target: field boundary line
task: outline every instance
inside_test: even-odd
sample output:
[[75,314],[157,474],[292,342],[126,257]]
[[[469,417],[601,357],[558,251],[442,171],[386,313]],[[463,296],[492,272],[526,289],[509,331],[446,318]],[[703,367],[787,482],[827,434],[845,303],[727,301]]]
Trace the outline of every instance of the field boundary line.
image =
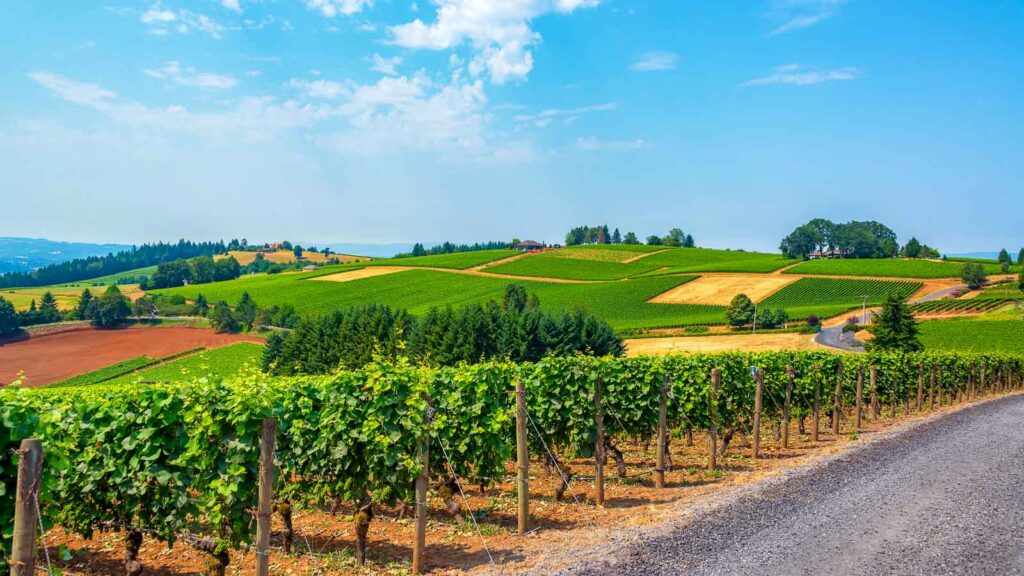
[[670,249],[667,248],[666,249],[656,250],[657,251],[642,252],[636,255],[627,258],[623,260],[619,261],[619,263],[624,264],[628,264],[632,263],[649,256],[666,252]]

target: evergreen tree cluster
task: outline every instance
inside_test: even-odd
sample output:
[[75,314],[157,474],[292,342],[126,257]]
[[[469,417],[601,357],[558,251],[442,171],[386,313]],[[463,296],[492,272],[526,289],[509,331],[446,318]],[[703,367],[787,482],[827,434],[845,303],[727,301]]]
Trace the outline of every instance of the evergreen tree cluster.
[[900,256],[907,258],[940,258],[940,252],[926,244],[922,244],[916,237],[912,237],[903,247],[900,252]]
[[853,221],[843,224],[838,224],[822,218],[818,218],[798,227],[781,241],[780,250],[787,258],[806,259],[813,251],[845,250],[851,258],[890,258],[899,255],[900,249],[895,232],[883,224],[873,221]]
[[479,361],[492,358],[505,358],[516,361],[535,361],[549,355],[564,356],[578,354],[619,356],[624,353],[623,344],[607,324],[581,309],[563,313],[549,313],[541,310],[539,300],[517,285],[510,285],[501,301],[458,308],[433,308],[418,319],[404,311],[376,305],[346,309],[300,323],[298,328],[287,334],[275,333],[268,338],[263,360],[264,370],[283,375],[329,373],[338,369],[357,368],[371,361],[375,355],[392,358],[403,355],[427,365],[437,366]]
[[894,294],[890,294],[884,302],[882,311],[870,329],[873,336],[867,347],[872,350],[914,352],[921,351],[924,347],[918,339],[919,329],[916,321],[909,309],[905,300]]
[[103,276],[180,259],[192,258],[198,256],[211,256],[225,251],[226,247],[223,242],[204,242],[198,243],[179,239],[178,243],[168,243],[146,244],[115,254],[82,258],[43,267],[31,272],[13,272],[0,275],[0,288],[42,286],[65,283]]
[[449,242],[445,242],[441,244],[427,248],[421,243],[414,244],[412,252],[396,254],[394,258],[416,257],[421,256],[447,254],[459,252],[466,252],[503,249],[509,249],[519,242],[488,241],[488,242],[469,244],[456,244]]

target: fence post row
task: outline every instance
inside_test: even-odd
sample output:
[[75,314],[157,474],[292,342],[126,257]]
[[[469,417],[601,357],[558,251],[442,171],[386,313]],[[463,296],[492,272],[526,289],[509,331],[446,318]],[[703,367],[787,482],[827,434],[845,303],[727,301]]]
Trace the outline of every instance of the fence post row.
[[[864,374],[863,367],[858,369],[858,373],[856,383],[855,410],[855,432],[859,433],[861,428],[863,407],[863,386]],[[837,388],[837,397],[839,393],[838,386]]]
[[719,369],[713,368],[711,374],[710,400],[709,407],[710,414],[709,435],[709,462],[708,466],[709,470],[713,471],[717,469],[717,442],[718,438],[717,431],[717,397],[720,381],[720,373]]
[[260,459],[258,493],[258,504],[256,550],[256,576],[269,576],[269,548],[271,532],[271,521],[273,497],[276,422],[274,418],[263,418],[260,451]]
[[815,387],[813,411],[812,442],[819,442],[819,435],[821,408],[821,396],[822,380],[821,376],[820,365],[815,365],[816,371],[818,376],[815,380]]
[[760,449],[761,423],[763,396],[764,376],[764,372],[763,368],[758,368],[755,374],[755,400],[753,430],[753,437],[752,456],[755,460],[759,457]]
[[656,488],[665,488],[666,450],[667,422],[667,395],[669,382],[668,375],[664,374],[662,382],[659,403],[659,417],[657,435],[656,462],[655,475],[655,484]]
[[43,454],[41,441],[37,439],[22,439],[18,453],[20,458],[18,468],[12,548],[10,571],[10,576],[33,576],[35,571],[36,546],[38,498]]
[[595,502],[597,506],[604,506],[604,442],[603,419],[603,409],[601,396],[603,383],[600,377],[595,382],[594,392],[595,420],[596,430],[595,451],[594,455],[596,460],[595,487],[596,493]]
[[869,366],[871,393],[871,404],[872,416],[871,420],[874,422],[878,420],[880,416],[881,409],[878,391],[877,369],[875,365]]
[[838,436],[840,432],[840,421],[842,406],[842,390],[841,390],[843,371],[843,367],[840,362],[838,370],[834,395],[833,418],[833,434]]
[[522,379],[516,382],[516,437],[517,459],[517,485],[518,507],[518,534],[524,534],[528,531],[529,519],[529,454],[527,440],[527,408],[525,383]]

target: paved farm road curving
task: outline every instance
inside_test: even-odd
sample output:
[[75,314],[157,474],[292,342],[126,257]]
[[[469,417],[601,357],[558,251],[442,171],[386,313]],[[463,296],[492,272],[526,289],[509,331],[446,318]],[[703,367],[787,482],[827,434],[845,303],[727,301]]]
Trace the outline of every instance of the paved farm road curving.
[[659,535],[605,548],[610,554],[590,564],[575,566],[562,573],[580,575],[652,575],[669,574],[732,575],[946,575],[1024,575],[1024,395],[1016,395],[961,410],[884,438],[782,480],[758,488]]

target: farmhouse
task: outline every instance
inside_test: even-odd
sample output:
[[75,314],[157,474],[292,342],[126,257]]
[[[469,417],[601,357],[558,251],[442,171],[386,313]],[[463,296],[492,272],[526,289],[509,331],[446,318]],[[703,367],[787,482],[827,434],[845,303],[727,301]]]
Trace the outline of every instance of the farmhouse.
[[833,249],[824,251],[820,250],[815,250],[808,254],[808,258],[812,260],[819,259],[844,258],[850,254],[851,250],[836,248],[838,249]]
[[313,271],[320,270],[318,266],[314,264],[309,264],[302,267],[303,272],[304,271]]
[[530,240],[526,240],[516,244],[515,249],[522,251],[526,251],[530,252],[535,251],[539,251],[544,249],[544,245],[535,241]]

